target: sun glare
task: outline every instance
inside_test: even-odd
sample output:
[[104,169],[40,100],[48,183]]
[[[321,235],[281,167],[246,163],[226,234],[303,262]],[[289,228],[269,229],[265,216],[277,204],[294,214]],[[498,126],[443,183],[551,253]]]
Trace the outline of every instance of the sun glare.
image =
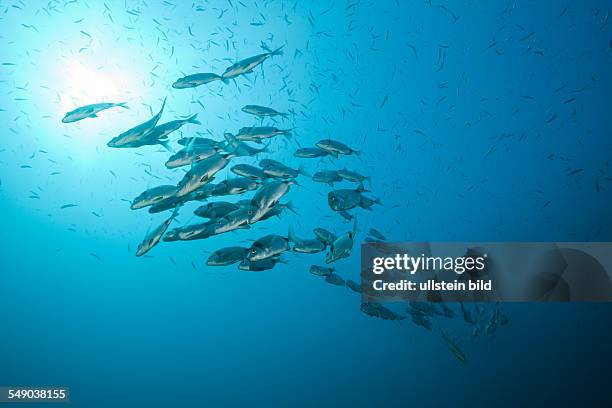
[[65,90],[61,97],[62,108],[67,111],[81,105],[103,102],[114,102],[117,97],[119,97],[118,86],[119,78],[102,70],[97,70],[89,68],[76,61],[72,61],[68,65],[66,72],[66,83]]

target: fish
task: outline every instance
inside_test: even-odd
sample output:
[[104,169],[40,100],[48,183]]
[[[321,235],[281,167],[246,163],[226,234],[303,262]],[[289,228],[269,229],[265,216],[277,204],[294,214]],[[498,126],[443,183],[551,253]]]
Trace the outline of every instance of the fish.
[[373,228],[372,227],[369,231],[369,234],[373,237],[379,240],[385,241],[386,239],[386,237],[381,233],[377,230]]
[[86,105],[75,109],[65,114],[64,118],[62,119],[62,123],[71,123],[76,122],[82,120],[86,118],[96,118],[98,113],[105,110],[109,109],[113,107],[121,107],[125,109],[130,109],[124,101],[119,103],[101,103]]
[[307,173],[301,165],[297,170],[289,167],[275,160],[269,159],[264,159],[259,162],[260,169],[262,167],[264,174],[268,177],[282,179],[286,180],[289,179],[293,179],[297,178],[300,174],[305,175],[306,177]]
[[364,176],[354,171],[349,170],[344,168],[337,171],[338,174],[342,179],[353,182],[363,182],[364,180],[368,180],[371,178],[367,176]]
[[360,155],[361,151],[354,150],[343,143],[335,140],[329,139],[323,139],[316,143],[315,146],[328,152],[331,156],[338,157],[340,154],[345,155],[353,155],[351,154]]
[[386,320],[390,320],[401,321],[406,317],[401,316],[377,302],[362,302],[360,308],[361,311],[368,316],[380,318]]
[[323,228],[314,228],[313,232],[317,238],[327,245],[331,245],[337,238],[336,235],[327,230]]
[[144,191],[132,201],[130,209],[134,210],[139,209],[158,204],[162,202],[175,195],[178,189],[176,185],[160,185]]
[[251,73],[253,70],[255,68],[264,62],[269,58],[273,56],[283,55],[282,48],[285,46],[281,46],[275,50],[261,54],[256,55],[242,60],[235,63],[226,69],[221,76],[224,80],[230,79],[244,74]]
[[241,110],[246,113],[261,117],[287,116],[287,114],[279,112],[271,108],[257,105],[245,105]]
[[221,218],[235,210],[241,207],[236,204],[228,202],[218,201],[216,202],[212,202],[201,206],[194,210],[194,214],[199,217],[207,218],[212,219]]
[[226,266],[231,265],[244,260],[249,250],[250,249],[243,247],[236,246],[232,247],[228,247],[217,250],[212,253],[208,258],[205,265],[212,266]]
[[422,327],[430,331],[431,331],[432,327],[431,323],[423,312],[416,310],[410,310],[409,312],[411,316],[412,321],[417,325]]
[[306,148],[301,148],[297,149],[294,153],[294,156],[300,158],[315,158],[324,157],[329,155],[329,152],[325,150],[321,149],[317,147],[304,147]]
[[178,140],[177,143],[182,146],[203,147],[203,146],[210,147],[222,147],[222,142],[216,141],[212,139],[208,138],[198,137],[185,137]]
[[204,84],[210,83],[215,81],[222,80],[222,76],[212,73],[196,73],[180,78],[172,84],[172,88],[179,89],[194,88]]
[[267,145],[260,149],[255,148],[241,141],[237,140],[235,136],[230,133],[225,133],[224,136],[227,142],[226,149],[230,150],[230,148],[237,157],[246,157],[255,156],[259,154],[267,151]]
[[215,235],[239,229],[248,229],[251,227],[248,223],[248,207],[239,207],[239,208],[227,214],[222,218],[212,220],[213,229],[212,231]]
[[213,220],[203,223],[193,224],[172,230],[165,234],[163,241],[167,242],[180,240],[185,241],[201,239],[205,239],[210,237],[214,235],[214,221]]
[[291,185],[296,184],[296,182],[292,180],[288,181],[278,181],[268,182],[258,189],[251,200],[249,213],[250,215],[249,220],[249,224],[253,224],[259,220],[278,203],[283,196],[288,193]]
[[347,279],[346,282],[346,287],[347,287],[352,291],[358,293],[362,292],[361,291],[361,288],[359,284],[350,279]]
[[159,112],[147,121],[124,132],[107,143],[107,147],[121,148],[140,147],[143,140],[146,140],[146,136],[154,129],[164,110],[166,102],[166,97]]
[[323,267],[324,266],[315,265],[311,265],[309,271],[312,274],[318,276],[328,276],[332,274],[335,270],[335,268]]
[[185,119],[174,120],[155,127],[151,132],[146,135],[146,139],[152,144],[158,144],[162,140],[167,139],[168,135],[173,132],[179,129],[186,124],[194,124],[199,125],[202,123],[197,120],[197,113]]
[[330,249],[326,256],[326,263],[329,264],[350,256],[351,251],[354,243],[354,239],[357,231],[357,223],[355,219],[352,230],[340,236],[330,245]]
[[166,168],[171,169],[193,164],[213,156],[218,153],[223,152],[222,148],[215,146],[189,146],[173,154],[165,163]]
[[146,235],[144,239],[138,246],[136,254],[137,257],[141,257],[148,252],[159,243],[162,237],[171,224],[174,219],[178,216],[178,212],[179,206],[177,206],[170,217],[152,231]]
[[342,277],[335,273],[331,273],[325,277],[325,282],[329,283],[335,286],[345,286],[345,281]]
[[312,177],[312,180],[315,182],[328,184],[333,187],[334,183],[340,182],[343,180],[340,176],[337,171],[333,170],[327,170],[325,171],[316,172]]
[[294,243],[292,250],[297,253],[301,253],[310,254],[321,252],[325,250],[326,244],[318,239],[302,239],[296,236],[292,228],[290,226],[288,236],[290,241]]
[[247,259],[252,262],[274,257],[286,251],[290,250],[289,241],[288,237],[283,237],[279,235],[270,234],[256,240],[250,247]]
[[246,192],[256,190],[259,186],[261,184],[254,180],[244,177],[237,177],[225,180],[217,184],[213,190],[213,196],[217,196],[234,195],[246,193]]
[[355,208],[355,207],[359,206],[362,201],[362,193],[367,191],[361,183],[357,189],[345,189],[333,190],[328,193],[328,203],[330,208],[335,211],[343,211]]
[[467,363],[466,355],[459,347],[456,341],[450,338],[450,337],[442,328],[438,322],[438,327],[441,335],[445,343],[451,352],[457,359],[463,363]]
[[235,139],[240,141],[253,142],[260,144],[262,144],[264,139],[269,139],[279,135],[282,135],[286,137],[290,137],[292,129],[279,129],[275,127],[265,126],[260,126],[258,127],[245,127],[241,128],[235,136]]
[[179,188],[176,194],[177,197],[182,197],[194,191],[213,180],[215,176],[215,174],[227,166],[233,156],[232,154],[223,153],[219,153],[201,161],[194,163],[189,171],[185,175],[178,185]]
[[264,170],[258,167],[247,164],[239,164],[230,168],[230,171],[237,175],[260,181],[267,179],[268,177],[264,172]]

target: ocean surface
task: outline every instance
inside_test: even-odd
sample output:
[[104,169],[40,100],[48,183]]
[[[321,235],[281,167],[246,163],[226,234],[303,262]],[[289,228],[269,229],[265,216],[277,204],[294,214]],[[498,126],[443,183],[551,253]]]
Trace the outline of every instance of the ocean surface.
[[[313,237],[312,228],[323,227],[340,235],[352,230],[354,224],[330,209],[326,196],[331,189],[357,187],[346,180],[331,187],[301,174],[284,199],[297,209],[253,226],[201,240],[160,243],[142,258],[134,255],[144,236],[171,215],[130,209],[130,202],[148,187],[179,182],[189,167],[170,170],[163,165],[171,154],[161,145],[119,149],[106,146],[109,140],[155,115],[168,98],[160,123],[197,114],[201,125],[189,124],[169,135],[169,148],[179,151],[178,138],[200,136],[222,141],[224,133],[262,124],[291,130],[291,137],[277,136],[264,144],[268,151],[255,157],[237,157],[213,182],[231,178],[230,165],[270,158],[312,173],[347,167],[371,178],[364,185],[383,204],[350,210],[358,228],[351,256],[332,264],[341,277],[359,282],[359,247],[373,227],[391,241],[612,241],[612,114],[612,29],[610,1],[378,1],[38,1],[0,0],[0,256],[0,386],[65,386],[70,388],[72,407],[391,406],[559,406],[611,402],[608,362],[612,359],[611,307],[606,304],[500,304],[509,322],[491,335],[474,336],[472,327],[460,318],[436,319],[466,355],[466,364],[453,356],[435,324],[431,331],[410,322],[381,320],[361,313],[359,295],[308,273],[311,264],[325,265],[325,252],[306,256],[286,252],[272,270],[253,272],[205,265],[210,253],[225,246],[247,246],[265,234],[287,235],[290,226],[299,237]],[[171,87],[178,78],[200,72],[222,73],[234,62],[281,47],[283,51],[241,77],[185,89]],[[314,159],[295,158],[294,152],[328,137],[345,143],[360,153]],[[130,109],[112,108],[75,123],[61,123],[66,113],[80,106],[102,102],[126,102]],[[181,207],[170,229],[201,221],[192,211],[204,202],[190,202]],[[271,107],[288,115],[259,119],[240,110],[250,104]],[[228,202],[252,197],[253,192],[228,198]],[[389,305],[404,315],[405,305]]]

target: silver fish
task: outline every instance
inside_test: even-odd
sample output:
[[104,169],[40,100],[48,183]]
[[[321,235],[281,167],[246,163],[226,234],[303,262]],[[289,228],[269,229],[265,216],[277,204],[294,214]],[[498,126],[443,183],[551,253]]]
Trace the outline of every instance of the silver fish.
[[331,186],[338,182],[342,182],[342,176],[341,178],[337,171],[331,170],[326,171],[321,171],[314,174],[312,178],[313,181],[321,183],[325,183]]
[[339,154],[348,155],[354,154],[359,155],[362,153],[360,151],[354,150],[343,143],[335,140],[328,139],[321,140],[314,145],[326,151],[331,155],[337,158]]
[[225,202],[213,202],[206,204],[199,207],[193,212],[197,216],[205,218],[214,219],[223,217],[229,213],[241,207],[233,203]]
[[172,215],[167,219],[160,225],[148,234],[142,242],[138,247],[136,254],[137,258],[145,254],[158,244],[164,234],[174,219],[178,214],[178,207],[176,207]]
[[287,114],[279,112],[271,108],[257,105],[245,105],[241,110],[246,113],[254,115],[260,117],[287,116]]
[[169,134],[179,129],[186,124],[195,124],[199,125],[202,123],[197,120],[197,114],[195,114],[185,119],[174,120],[157,126],[148,134],[146,135],[146,139],[152,144],[158,144],[154,142],[163,140],[167,138]]
[[171,197],[175,194],[177,190],[177,186],[173,185],[160,185],[147,190],[142,193],[132,201],[131,208],[132,210],[139,209],[158,204]]
[[288,193],[291,185],[296,184],[295,181],[273,181],[265,184],[256,192],[251,201],[249,223],[251,224],[256,222],[259,220],[278,203],[283,196]]
[[340,236],[331,244],[330,249],[326,256],[326,263],[328,264],[350,256],[351,251],[354,243],[354,238],[357,231],[357,224],[355,220],[352,231],[346,233]]
[[213,180],[216,174],[226,166],[234,156],[231,154],[220,153],[193,164],[192,168],[188,171],[179,183],[179,189],[176,195],[178,197],[184,196],[194,191]]
[[124,132],[107,143],[108,147],[122,148],[139,147],[142,142],[150,132],[154,129],[162,114],[166,103],[166,97],[159,112],[147,121]]
[[177,81],[172,84],[172,88],[179,89],[193,88],[195,87],[222,79],[222,77],[216,74],[212,73],[197,73],[195,74],[189,75],[178,79]]
[[267,235],[255,241],[250,248],[247,257],[249,261],[253,262],[277,256],[290,249],[288,238],[277,235]]
[[327,230],[323,228],[315,228],[313,231],[316,237],[320,240],[327,245],[331,245],[337,238],[336,235]]
[[223,79],[227,79],[234,78],[240,75],[252,72],[252,70],[264,62],[264,61],[273,56],[281,55],[283,54],[282,49],[285,46],[281,46],[276,50],[261,54],[251,57],[247,58],[235,63],[226,69],[222,76]]
[[261,144],[264,139],[269,139],[279,135],[282,135],[286,137],[290,137],[290,133],[292,129],[279,129],[275,127],[269,127],[245,127],[241,128],[235,138],[240,141],[248,141],[257,143]]
[[72,123],[87,118],[96,118],[98,113],[104,110],[109,109],[113,107],[121,107],[127,109],[129,109],[125,102],[120,103],[101,103],[86,105],[75,109],[65,114],[64,118],[62,119],[62,123]]
[[170,169],[193,164],[213,156],[223,150],[219,147],[213,146],[189,146],[172,155],[166,162],[165,166]]
[[330,208],[335,211],[343,211],[351,209],[356,207],[360,205],[362,196],[362,193],[366,191],[361,183],[357,189],[345,189],[333,190],[328,193],[328,203]]
[[235,178],[231,178],[218,183],[213,191],[213,196],[218,196],[233,195],[242,194],[246,192],[256,190],[260,185],[257,181],[244,177],[237,177]]
[[346,169],[341,169],[337,171],[337,172],[340,177],[345,180],[353,182],[362,182],[367,179],[369,180],[369,176],[364,176],[354,171],[353,171]]
[[325,150],[321,149],[317,147],[307,147],[305,148],[301,148],[295,151],[294,154],[295,157],[304,158],[313,158],[324,157],[330,154]]
[[328,276],[332,274],[335,270],[335,268],[323,267],[324,266],[315,265],[311,265],[309,271],[312,274],[318,276]]
[[248,248],[240,247],[227,247],[214,251],[209,257],[206,264],[210,266],[227,266],[244,260],[249,250]]
[[255,180],[265,180],[267,177],[263,170],[261,168],[257,167],[247,164],[239,164],[231,167],[230,171],[240,176],[246,177]]

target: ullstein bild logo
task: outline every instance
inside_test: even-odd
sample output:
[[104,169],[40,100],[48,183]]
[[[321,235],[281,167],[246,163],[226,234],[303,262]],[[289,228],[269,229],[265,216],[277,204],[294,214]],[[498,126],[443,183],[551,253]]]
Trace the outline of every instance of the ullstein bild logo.
[[420,300],[437,301],[612,301],[612,282],[609,271],[612,271],[612,243],[399,243],[377,242],[362,245],[361,262],[361,290],[364,301],[416,301]]

